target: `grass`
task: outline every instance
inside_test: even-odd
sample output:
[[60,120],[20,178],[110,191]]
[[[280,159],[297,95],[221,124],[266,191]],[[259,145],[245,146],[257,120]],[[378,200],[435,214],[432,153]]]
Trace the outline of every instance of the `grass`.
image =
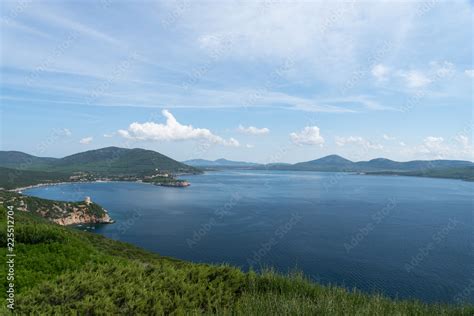
[[[429,305],[413,301],[397,301],[374,295],[367,295],[357,291],[348,291],[342,288],[318,285],[307,280],[303,275],[296,273],[284,276],[270,270],[259,274],[253,272],[245,273],[236,268],[220,265],[195,264],[161,256],[121,242],[111,240],[96,234],[81,232],[49,223],[33,214],[17,212],[15,225],[16,239],[16,281],[16,314],[23,315],[152,315],[170,314],[177,315],[192,314],[247,315],[446,315],[473,315],[474,306]],[[6,238],[3,232],[0,239],[0,256],[5,257],[6,249]],[[5,210],[0,207],[0,224],[2,231],[6,229]],[[0,277],[6,287],[5,272],[3,268],[0,272]],[[0,315],[8,312],[3,302]],[[5,294],[3,290],[0,294],[1,301],[5,301]]]

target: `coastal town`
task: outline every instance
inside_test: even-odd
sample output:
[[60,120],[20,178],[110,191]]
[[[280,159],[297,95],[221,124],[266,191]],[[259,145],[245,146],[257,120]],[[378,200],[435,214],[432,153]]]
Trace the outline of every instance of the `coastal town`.
[[23,185],[19,186],[15,185],[13,187],[9,185],[4,187],[0,186],[0,190],[8,190],[20,193],[25,190],[38,187],[81,182],[79,183],[94,182],[112,182],[116,181],[119,182],[123,181],[134,182],[147,183],[159,186],[183,188],[191,185],[189,181],[175,178],[179,175],[175,175],[165,172],[156,171],[148,175],[106,175],[88,172],[75,172],[71,175],[66,177],[54,177],[47,179],[42,179],[38,181],[27,181],[28,185]]
[[155,169],[155,173],[148,175],[113,175],[101,176],[100,174],[96,174],[85,172],[76,172],[71,176],[69,178],[70,182],[99,182],[122,181],[143,182],[161,186],[178,187],[186,187],[191,185],[188,181],[184,180],[177,179],[176,176],[166,172],[161,172],[157,169]]

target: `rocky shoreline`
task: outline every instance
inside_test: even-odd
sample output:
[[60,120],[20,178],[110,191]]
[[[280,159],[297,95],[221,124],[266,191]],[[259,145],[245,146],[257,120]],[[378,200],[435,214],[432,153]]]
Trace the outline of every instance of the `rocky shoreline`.
[[103,207],[91,201],[90,197],[85,197],[83,202],[73,202],[50,200],[24,195],[18,192],[10,191],[0,190],[0,205],[13,206],[16,211],[33,213],[50,221],[63,226],[81,224],[110,224],[115,222]]
[[76,225],[81,224],[112,224],[116,222],[107,214],[105,214],[101,217],[93,216],[79,212],[74,212],[63,218],[53,219],[51,220],[55,223],[64,226]]

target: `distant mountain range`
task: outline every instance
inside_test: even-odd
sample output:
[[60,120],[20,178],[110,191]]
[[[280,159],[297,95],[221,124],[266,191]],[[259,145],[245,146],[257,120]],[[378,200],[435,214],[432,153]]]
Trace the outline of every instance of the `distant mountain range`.
[[66,173],[79,172],[87,172],[101,174],[115,175],[119,174],[124,175],[134,175],[143,173],[147,173],[157,170],[174,173],[192,173],[201,172],[198,169],[179,162],[157,152],[138,148],[130,149],[115,147],[107,147],[100,149],[87,151],[75,154],[62,158],[50,158],[33,156],[22,152],[14,151],[0,151],[0,167],[15,169]]
[[356,172],[389,171],[414,171],[451,168],[469,167],[473,167],[474,163],[469,161],[455,160],[417,160],[405,162],[399,162],[383,158],[378,158],[367,161],[362,161],[354,162],[337,155],[331,155],[319,159],[288,165],[284,165],[270,166],[269,169],[290,170],[321,171],[333,171]]
[[183,163],[191,166],[198,167],[227,167],[231,168],[242,167],[252,167],[257,166],[260,164],[247,162],[238,161],[234,161],[223,159],[218,159],[213,161],[209,160],[201,159],[191,159],[193,160],[189,160],[183,161]]
[[413,171],[453,168],[474,167],[474,163],[469,161],[455,160],[419,160],[404,162],[399,162],[383,158],[378,158],[367,161],[354,162],[337,155],[330,155],[318,159],[309,161],[292,164],[283,163],[261,164],[249,162],[233,161],[222,159],[212,161],[210,160],[197,159],[184,161],[186,164],[197,167],[235,168],[278,170],[312,171],[371,172],[390,171],[394,172]]
[[[433,160],[425,161],[419,160],[404,162],[399,162],[383,158],[354,162],[337,155],[332,155],[314,160],[292,164],[281,163],[261,164],[251,162],[233,161],[224,159],[212,160],[197,159],[180,162],[154,151],[136,148],[130,149],[115,147],[107,147],[100,149],[87,151],[61,158],[39,157],[16,151],[0,151],[0,186],[5,188],[51,181],[56,182],[70,179],[72,174],[85,173],[84,180],[89,179],[106,178],[126,180],[131,179],[142,179],[159,171],[173,174],[194,173],[202,173],[201,169],[219,169],[232,168],[236,169],[310,171],[355,172],[377,174],[408,175],[441,177],[474,180],[474,163],[469,161],[453,160]],[[18,169],[29,172],[19,173]],[[14,181],[10,179],[14,175]]]

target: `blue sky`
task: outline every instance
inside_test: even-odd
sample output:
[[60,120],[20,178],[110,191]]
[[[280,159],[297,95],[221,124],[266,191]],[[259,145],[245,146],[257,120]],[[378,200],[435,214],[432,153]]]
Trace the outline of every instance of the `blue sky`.
[[22,150],[40,156],[61,156],[106,146],[139,147],[156,150],[179,160],[198,158],[214,159],[221,158],[262,162],[293,162],[309,160],[335,153],[353,160],[364,160],[379,157],[401,160],[441,158],[474,160],[472,143],[473,129],[473,1],[374,1],[358,2],[214,1],[74,1],[68,2],[23,0],[1,2],[1,150]]

